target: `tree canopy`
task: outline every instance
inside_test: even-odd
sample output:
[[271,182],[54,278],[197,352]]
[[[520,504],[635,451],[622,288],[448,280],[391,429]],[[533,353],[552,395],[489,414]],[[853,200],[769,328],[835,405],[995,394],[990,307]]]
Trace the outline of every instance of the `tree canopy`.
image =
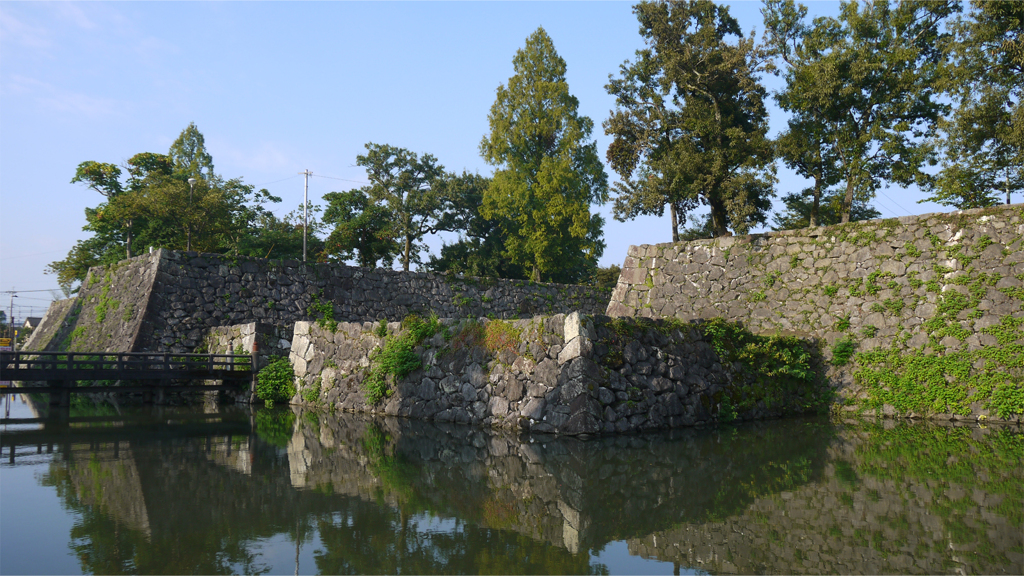
[[1003,196],[1008,204],[1012,193],[1024,191],[1024,108],[1021,104],[1024,90],[1024,4],[1017,2],[985,2],[973,0],[970,15],[957,17],[950,25],[956,40],[946,44],[949,90],[956,104],[953,115],[939,123],[944,136],[941,143],[944,148],[943,168],[937,180],[933,195],[925,199],[961,209],[987,206],[999,203]]
[[[302,227],[276,217],[265,208],[266,204],[281,201],[264,190],[257,191],[239,178],[225,180],[213,171],[212,156],[206,151],[203,136],[191,123],[172,144],[168,154],[142,153],[132,156],[121,166],[93,161],[82,162],[77,168],[71,183],[79,183],[102,195],[104,199],[98,206],[85,209],[86,224],[83,228],[94,235],[75,244],[65,259],[50,263],[46,272],[56,274],[60,285],[65,289],[84,279],[90,267],[134,256],[147,247],[186,248],[190,241],[194,249],[205,252],[230,252],[241,255],[290,257],[295,255],[282,250],[286,238],[298,238],[300,255]],[[187,183],[188,178],[196,178],[194,188]]]
[[368,198],[379,205],[387,208],[391,218],[391,234],[401,245],[400,259],[405,271],[409,271],[411,262],[420,262],[419,253],[426,248],[416,243],[426,235],[449,229],[448,202],[439,189],[439,185],[446,175],[443,168],[431,154],[419,155],[408,150],[388,145],[367,143],[367,153],[357,157],[357,165],[365,168],[371,184],[363,189]]
[[607,158],[623,181],[616,189],[615,215],[622,220],[640,214],[661,213],[666,204],[673,210],[673,239],[678,238],[679,215],[701,203],[710,206],[712,228],[717,236],[727,234],[730,227],[740,233],[765,222],[774,190],[773,148],[767,136],[768,116],[763,102],[765,91],[758,79],[759,65],[753,38],[744,38],[736,20],[729,13],[728,7],[706,0],[685,0],[665,2],[642,2],[634,7],[647,48],[637,52],[636,62],[621,65],[622,79],[613,79],[606,89],[616,97],[617,109],[605,124],[606,133],[615,137]]
[[942,72],[942,53],[939,46],[948,39],[940,23],[957,8],[953,1],[919,2],[903,1],[893,5],[887,0],[868,3],[842,2],[839,18],[819,17],[809,24],[804,22],[806,11],[789,0],[768,0],[764,11],[767,43],[785,64],[786,88],[776,96],[780,106],[811,127],[810,156],[833,159],[846,188],[842,206],[842,222],[849,221],[854,198],[869,200],[884,182],[929,185],[929,176],[920,168],[933,160],[934,149],[927,140],[934,134],[936,120],[948,107],[937,98]]
[[596,142],[589,140],[594,124],[588,117],[578,115],[578,101],[570,92],[565,78],[566,66],[543,27],[538,29],[526,39],[525,47],[518,50],[513,60],[515,74],[499,87],[488,117],[490,133],[483,138],[480,148],[483,159],[498,168],[484,194],[481,214],[488,219],[496,219],[505,237],[505,254],[513,263],[530,269],[533,280],[563,276],[566,271],[593,268],[604,249],[602,237],[603,217],[590,213],[590,203],[607,201],[607,177],[597,154]]

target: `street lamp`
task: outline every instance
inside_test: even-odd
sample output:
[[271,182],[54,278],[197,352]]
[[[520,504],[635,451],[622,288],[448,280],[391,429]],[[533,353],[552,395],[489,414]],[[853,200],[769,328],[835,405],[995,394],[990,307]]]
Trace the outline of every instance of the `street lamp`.
[[187,238],[187,251],[191,251],[191,225],[192,199],[193,195],[194,187],[197,181],[196,179],[190,177],[187,182],[190,186],[189,209],[188,219]]

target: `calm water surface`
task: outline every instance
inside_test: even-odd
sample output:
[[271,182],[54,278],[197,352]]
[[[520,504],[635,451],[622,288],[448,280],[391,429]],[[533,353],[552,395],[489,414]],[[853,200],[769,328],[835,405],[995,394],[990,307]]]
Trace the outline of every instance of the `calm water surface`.
[[590,440],[502,434],[459,426],[281,409],[120,409],[81,401],[64,421],[25,422],[44,416],[16,397],[0,430],[0,571],[4,573],[290,573],[612,573],[1024,573],[1024,436],[1019,428],[946,427],[919,423],[831,423],[827,419],[795,420]]

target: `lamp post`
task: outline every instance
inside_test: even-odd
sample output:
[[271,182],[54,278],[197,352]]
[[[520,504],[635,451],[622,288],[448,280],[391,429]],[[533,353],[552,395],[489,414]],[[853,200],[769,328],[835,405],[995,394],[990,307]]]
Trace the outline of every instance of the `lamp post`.
[[194,187],[197,182],[195,178],[188,178],[188,184],[190,185],[189,208],[189,212],[187,216],[189,218],[188,222],[187,233],[187,251],[191,251],[191,222],[192,202]]

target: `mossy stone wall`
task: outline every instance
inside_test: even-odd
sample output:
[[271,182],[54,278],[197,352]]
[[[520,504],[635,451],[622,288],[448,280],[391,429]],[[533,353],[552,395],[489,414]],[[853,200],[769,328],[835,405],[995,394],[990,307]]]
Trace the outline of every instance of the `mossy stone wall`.
[[835,226],[679,243],[631,246],[607,311],[609,316],[693,320],[719,317],[742,323],[753,332],[791,334],[816,340],[832,366],[828,375],[837,383],[850,409],[870,409],[894,415],[1021,419],[1024,407],[1024,206],[1012,205],[983,209],[861,222]]

